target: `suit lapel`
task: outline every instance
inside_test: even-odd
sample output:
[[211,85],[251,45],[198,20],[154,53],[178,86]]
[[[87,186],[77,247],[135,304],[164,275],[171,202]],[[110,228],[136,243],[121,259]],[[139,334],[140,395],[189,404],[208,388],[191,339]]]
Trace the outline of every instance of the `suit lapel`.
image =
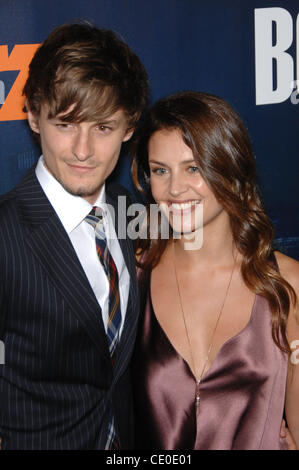
[[36,178],[34,170],[32,170],[16,189],[19,196],[18,201],[20,216],[26,228],[25,241],[35,256],[38,262],[42,264],[47,274],[51,278],[52,282],[63,297],[72,311],[86,330],[99,352],[106,357],[108,367],[111,367],[107,337],[105,331],[102,319],[101,310],[69,238],[54,210],[49,202]]

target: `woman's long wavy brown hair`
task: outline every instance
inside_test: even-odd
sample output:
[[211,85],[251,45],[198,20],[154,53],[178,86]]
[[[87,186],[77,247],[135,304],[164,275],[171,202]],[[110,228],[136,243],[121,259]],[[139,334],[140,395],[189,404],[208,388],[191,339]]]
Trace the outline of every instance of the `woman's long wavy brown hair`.
[[[291,303],[296,303],[296,294],[287,281],[281,277],[271,259],[274,232],[271,223],[264,211],[258,188],[255,161],[248,133],[238,114],[223,99],[210,94],[199,92],[181,92],[160,100],[145,115],[136,131],[132,147],[132,175],[135,186],[146,196],[148,204],[154,202],[147,182],[150,175],[148,160],[148,143],[150,138],[157,130],[180,130],[184,141],[191,149],[203,177],[219,202],[229,215],[234,242],[238,250],[242,255],[241,273],[245,283],[251,291],[266,298],[272,311],[272,334],[274,342],[281,350],[290,353],[290,348],[287,339],[286,326]],[[152,240],[148,238],[138,240],[136,246],[140,268],[151,269],[159,262],[169,240]]]

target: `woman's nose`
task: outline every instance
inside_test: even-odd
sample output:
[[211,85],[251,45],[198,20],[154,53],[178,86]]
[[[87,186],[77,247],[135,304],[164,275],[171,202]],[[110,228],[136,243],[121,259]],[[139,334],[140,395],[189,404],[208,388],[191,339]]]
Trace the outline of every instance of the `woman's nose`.
[[170,178],[169,189],[169,191],[170,195],[174,196],[178,196],[183,193],[187,191],[188,187],[187,183],[184,179],[182,175],[178,174],[172,174]]

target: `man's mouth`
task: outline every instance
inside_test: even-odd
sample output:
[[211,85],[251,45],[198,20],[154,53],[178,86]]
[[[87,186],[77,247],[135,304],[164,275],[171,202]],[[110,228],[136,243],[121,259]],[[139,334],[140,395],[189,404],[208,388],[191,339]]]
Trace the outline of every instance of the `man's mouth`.
[[84,174],[92,171],[93,169],[94,171],[94,167],[85,166],[75,165],[69,164],[69,167],[74,171],[80,174]]

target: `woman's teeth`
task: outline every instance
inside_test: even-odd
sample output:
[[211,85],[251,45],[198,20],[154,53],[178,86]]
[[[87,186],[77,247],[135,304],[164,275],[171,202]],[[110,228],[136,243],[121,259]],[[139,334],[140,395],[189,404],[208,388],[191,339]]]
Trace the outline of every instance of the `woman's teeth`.
[[176,210],[185,210],[192,207],[193,206],[200,203],[200,200],[194,200],[196,201],[192,201],[181,203],[171,203],[170,206],[171,207]]

